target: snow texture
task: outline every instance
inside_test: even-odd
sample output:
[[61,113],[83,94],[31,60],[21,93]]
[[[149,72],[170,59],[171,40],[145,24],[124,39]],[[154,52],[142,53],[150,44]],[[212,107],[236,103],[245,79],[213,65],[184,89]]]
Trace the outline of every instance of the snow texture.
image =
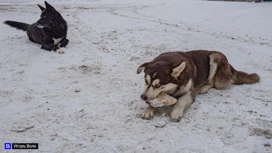
[[[198,0],[70,0],[47,0],[61,13],[68,23],[68,37],[70,44],[63,50],[66,54],[59,54],[39,49],[40,45],[29,42],[25,32],[12,28],[4,24],[0,24],[0,142],[39,143],[39,150],[23,152],[86,153],[124,152],[169,153],[177,152],[186,153],[272,153],[272,146],[272,28],[272,3],[253,3],[206,1]],[[185,51],[195,49],[217,50],[223,52],[235,68],[250,73],[257,72],[262,79],[258,84],[233,86],[223,90],[212,89],[206,94],[198,96],[195,101],[186,111],[180,122],[176,123],[170,121],[169,114],[171,107],[161,109],[155,116],[153,120],[144,120],[140,118],[140,114],[147,105],[139,98],[144,85],[143,74],[137,76],[136,71],[139,65],[151,60],[161,53],[169,51]],[[39,19],[40,11],[36,4],[44,5],[42,0],[0,0],[0,22],[7,20],[23,21],[31,24]],[[0,152],[16,152],[14,151],[5,151],[1,147]]]

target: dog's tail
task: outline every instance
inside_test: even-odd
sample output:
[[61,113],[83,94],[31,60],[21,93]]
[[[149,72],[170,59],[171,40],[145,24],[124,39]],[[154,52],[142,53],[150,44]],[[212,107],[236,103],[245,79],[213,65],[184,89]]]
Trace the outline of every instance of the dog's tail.
[[4,23],[11,26],[24,31],[28,31],[27,30],[30,25],[25,23],[13,21],[5,21]]
[[256,73],[248,74],[244,72],[235,70],[230,64],[232,75],[233,73],[233,77],[232,79],[234,84],[251,84],[256,83],[260,81],[260,77]]

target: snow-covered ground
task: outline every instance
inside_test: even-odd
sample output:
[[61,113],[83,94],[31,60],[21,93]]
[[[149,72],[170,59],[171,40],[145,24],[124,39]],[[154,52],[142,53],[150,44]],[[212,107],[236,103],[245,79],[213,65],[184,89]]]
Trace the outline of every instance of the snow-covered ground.
[[[97,0],[48,0],[59,11],[69,24],[68,38],[71,42],[64,50],[65,54],[61,55],[53,52],[48,52],[40,49],[40,45],[31,43],[24,32],[12,28],[4,24],[0,25],[0,145],[6,142],[39,143],[39,150],[33,152],[79,153],[98,152],[142,152],[153,153],[157,152],[168,153],[172,152],[191,153],[264,153],[272,152],[272,13],[272,3],[257,3],[213,2],[197,0]],[[262,81],[253,85],[232,86],[225,90],[210,90],[207,94],[198,96],[192,106],[188,108],[181,121],[177,123],[170,122],[168,114],[170,108],[160,110],[153,120],[142,120],[139,115],[147,105],[139,98],[143,88],[143,75],[137,75],[136,70],[139,65],[152,59],[161,53],[169,51],[185,51],[194,49],[218,50],[224,53],[235,68],[251,73],[255,72],[260,75]],[[0,22],[7,20],[23,21],[29,23],[35,22],[39,17],[40,11],[36,4],[43,4],[42,0],[0,0]],[[15,152],[5,150],[1,147],[0,152]]]

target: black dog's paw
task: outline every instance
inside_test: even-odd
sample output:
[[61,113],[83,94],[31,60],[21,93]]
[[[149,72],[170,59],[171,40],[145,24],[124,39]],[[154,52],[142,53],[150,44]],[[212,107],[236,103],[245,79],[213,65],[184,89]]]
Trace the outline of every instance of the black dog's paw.
[[54,50],[54,46],[51,44],[43,44],[41,47],[41,49],[43,49],[47,51],[51,51]]
[[68,39],[65,39],[61,42],[60,47],[66,47],[68,45],[69,41]]

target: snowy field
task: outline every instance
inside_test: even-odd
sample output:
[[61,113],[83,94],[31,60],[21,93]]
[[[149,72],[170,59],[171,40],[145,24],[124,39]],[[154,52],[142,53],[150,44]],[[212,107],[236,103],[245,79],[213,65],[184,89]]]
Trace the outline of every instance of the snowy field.
[[[0,0],[0,132],[0,145],[6,142],[23,143],[39,143],[39,150],[28,152],[81,153],[140,152],[156,153],[272,153],[272,147],[272,10],[272,3],[260,3],[212,2],[197,0],[70,0],[48,0],[62,15],[69,24],[68,37],[70,44],[64,50],[65,54],[59,54],[42,50],[38,44],[31,43],[24,32],[12,28],[2,23],[5,19],[33,23],[39,19],[40,11],[36,4],[44,5],[42,0]],[[188,108],[180,122],[176,123],[171,122],[169,118],[169,112],[171,108],[161,109],[152,120],[141,120],[140,115],[146,105],[140,98],[144,83],[143,74],[137,75],[136,70],[139,65],[152,59],[161,53],[169,51],[185,51],[195,49],[217,50],[223,52],[236,69],[251,73],[255,72],[260,75],[261,80],[258,84],[233,86],[225,90],[218,90],[212,89],[206,94],[198,96],[192,106]],[[25,151],[6,151],[1,147],[0,152],[27,152]]]

